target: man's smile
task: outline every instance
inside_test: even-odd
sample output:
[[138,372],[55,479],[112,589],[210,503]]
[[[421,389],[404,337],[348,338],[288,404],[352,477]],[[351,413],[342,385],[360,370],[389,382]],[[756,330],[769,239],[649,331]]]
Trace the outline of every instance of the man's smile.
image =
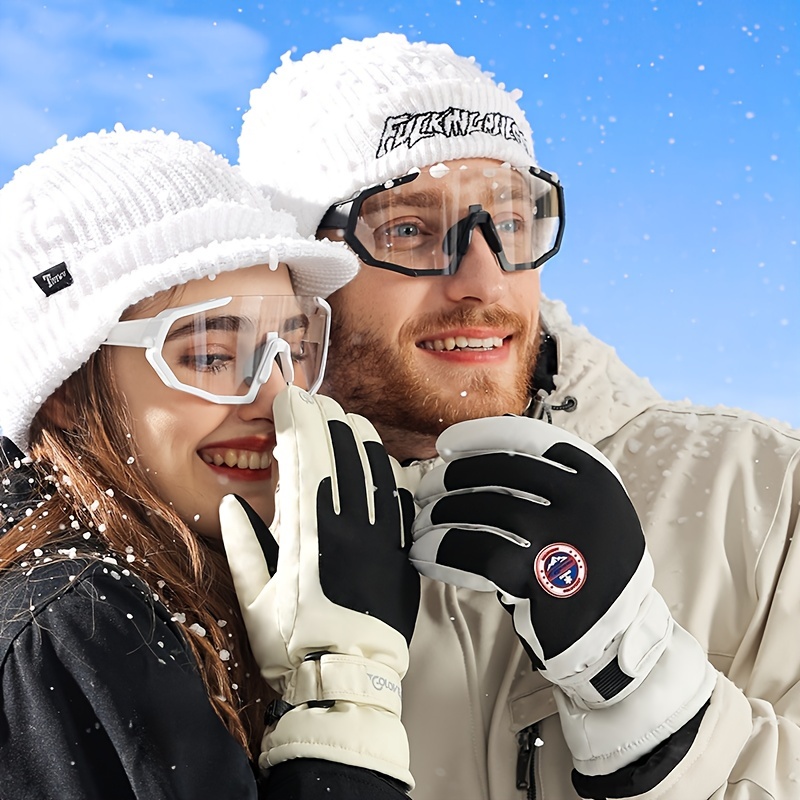
[[426,339],[417,343],[418,347],[428,350],[437,351],[469,350],[488,351],[503,347],[505,339],[511,337],[491,336],[478,337],[474,336],[457,335]]

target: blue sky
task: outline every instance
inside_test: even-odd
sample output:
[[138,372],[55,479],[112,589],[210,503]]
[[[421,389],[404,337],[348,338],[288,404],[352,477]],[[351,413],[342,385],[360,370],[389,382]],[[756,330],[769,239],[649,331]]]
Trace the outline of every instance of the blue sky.
[[561,177],[566,189],[567,226],[562,252],[543,269],[544,292],[565,301],[574,319],[616,347],[623,359],[670,398],[744,407],[800,425],[800,40],[795,0],[574,0],[400,0],[388,3],[251,1],[59,0],[43,4],[26,0],[0,0],[0,183],[63,134],[74,136],[121,122],[130,128],[160,127],[209,144],[236,162],[238,129],[252,88],[262,83],[286,50],[305,52],[384,31],[402,31],[412,38],[447,42],[523,93],[522,104],[533,127],[538,162]]

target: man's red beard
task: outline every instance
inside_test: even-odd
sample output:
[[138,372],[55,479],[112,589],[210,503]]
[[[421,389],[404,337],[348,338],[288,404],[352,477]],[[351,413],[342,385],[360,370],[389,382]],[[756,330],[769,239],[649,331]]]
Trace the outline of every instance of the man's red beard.
[[[531,379],[539,347],[539,332],[530,330],[529,322],[517,314],[499,307],[477,310],[465,306],[447,314],[431,315],[410,320],[401,328],[397,342],[387,342],[367,327],[361,329],[344,306],[334,308],[328,366],[322,391],[337,400],[346,410],[366,416],[380,431],[381,427],[434,437],[456,422],[481,417],[523,413],[529,402]],[[458,328],[501,328],[512,332],[518,354],[513,374],[498,375],[498,367],[473,367],[470,371],[443,363],[438,371],[434,365],[424,370],[414,358],[416,343],[440,331]],[[454,389],[446,384],[453,382],[450,372],[457,368],[465,376]]]

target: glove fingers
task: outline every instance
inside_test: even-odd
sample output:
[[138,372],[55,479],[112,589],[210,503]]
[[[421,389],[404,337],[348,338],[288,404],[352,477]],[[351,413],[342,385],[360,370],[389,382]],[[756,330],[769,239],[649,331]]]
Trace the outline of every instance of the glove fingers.
[[235,494],[236,499],[244,509],[253,528],[254,533],[262,549],[270,576],[274,575],[278,565],[279,549],[278,544],[267,525],[247,501]]
[[492,452],[487,454],[465,456],[444,465],[440,465],[423,477],[417,489],[416,500],[421,505],[430,503],[446,493],[467,490],[493,490],[501,493],[514,494],[534,502],[544,503],[563,492],[574,472],[548,459],[523,453]]
[[482,418],[456,423],[442,433],[437,440],[437,449],[445,461],[451,461],[464,456],[485,452],[497,452],[501,451],[554,458],[549,450],[559,443],[566,443],[583,451],[602,464],[621,481],[616,470],[608,459],[594,447],[573,434],[548,423],[524,417],[505,416]]
[[365,448],[372,476],[373,492],[376,519],[385,514],[386,519],[400,521],[400,510],[398,490],[395,479],[395,474],[388,456],[382,444],[375,442],[366,442]]
[[[521,533],[516,534],[507,514],[498,513],[498,499],[512,504],[512,511],[522,512],[521,520],[526,519],[525,510],[532,505],[526,501],[507,496],[490,498],[489,494],[463,494],[445,497],[421,509],[413,525],[413,543],[409,557],[416,562],[434,562],[441,567],[469,573],[487,581],[479,590],[485,591],[497,589],[515,595],[523,593],[530,580],[529,566],[531,559],[530,528],[536,528],[527,514],[528,526],[518,525]],[[429,569],[416,564],[422,573],[434,578]],[[459,578],[456,585],[478,588]],[[441,506],[448,506],[453,513],[442,513]],[[442,577],[436,577],[440,580],[451,581]]]
[[373,487],[382,485],[372,474],[371,463],[366,451],[366,442],[375,442],[380,450],[383,450],[380,438],[371,423],[363,417],[353,414],[346,414],[340,405],[330,398],[318,395],[316,399],[329,422],[330,440],[334,463],[334,490],[339,502],[339,507],[368,509],[369,519],[374,520],[375,499]]
[[453,529],[442,527],[434,527],[427,530],[421,535],[416,535],[409,553],[409,559],[421,574],[432,579],[480,592],[499,591],[498,587],[485,572],[488,558],[494,555],[492,537],[481,532]]
[[[377,431],[369,420],[357,414],[344,414],[338,404],[335,410],[331,408],[331,418],[341,419],[350,430],[341,429],[335,436],[331,430],[337,474],[347,477],[337,486],[342,507],[359,504],[368,509],[370,522],[375,523],[384,515],[387,522],[396,522],[400,515],[400,510],[394,471]],[[357,481],[357,466],[359,461],[364,483]],[[328,411],[328,403],[334,403],[326,397],[323,401]]]
[[332,490],[334,507],[337,514],[345,508],[354,513],[359,513],[374,522],[374,503],[373,480],[366,457],[363,443],[356,440],[353,430],[345,421],[330,420],[328,424],[331,445],[335,466]]
[[[220,503],[219,512],[222,537],[236,593],[242,606],[247,607],[252,603],[270,580],[271,575],[262,543],[266,538],[262,533],[260,538],[255,529],[251,515],[257,516],[246,502],[234,495],[226,495]],[[274,549],[270,548],[270,557],[277,563],[277,546],[272,538]]]
[[[319,395],[313,397],[299,387],[289,386],[276,396],[273,405],[276,439],[274,454],[279,466],[280,481],[277,499],[277,512],[281,527],[291,531],[300,529],[300,512],[304,499],[315,496],[318,487],[325,478],[335,478],[334,458],[328,424],[328,418],[344,417],[343,411],[334,401]],[[338,496],[334,490],[333,504],[338,505]]]
[[[370,421],[361,415],[349,413],[345,415],[342,411],[342,420],[346,419],[347,423],[354,431],[357,438],[364,442],[371,441],[381,443],[381,439],[375,428]],[[325,401],[335,402],[328,398],[324,398]],[[319,400],[323,400],[322,395]]]
[[500,537],[508,540],[519,546],[526,547],[533,541],[546,543],[549,516],[549,506],[507,492],[487,490],[444,495],[431,504],[426,505],[420,513],[419,530],[430,520],[430,525],[479,529],[496,532]]
[[419,461],[407,466],[402,466],[395,458],[390,456],[390,461],[395,477],[396,485],[400,488],[406,489],[413,495],[416,491],[420,483],[423,473],[423,469]]

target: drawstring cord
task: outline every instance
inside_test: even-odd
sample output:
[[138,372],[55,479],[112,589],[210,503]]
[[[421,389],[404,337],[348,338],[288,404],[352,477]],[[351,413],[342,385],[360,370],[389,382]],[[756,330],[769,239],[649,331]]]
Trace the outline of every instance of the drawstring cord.
[[539,389],[534,397],[525,415],[534,419],[542,419],[546,416],[548,423],[552,423],[552,411],[559,411],[572,412],[578,407],[578,402],[576,398],[572,396],[566,396],[563,403],[558,405],[552,405],[547,402],[548,393],[543,389]]

